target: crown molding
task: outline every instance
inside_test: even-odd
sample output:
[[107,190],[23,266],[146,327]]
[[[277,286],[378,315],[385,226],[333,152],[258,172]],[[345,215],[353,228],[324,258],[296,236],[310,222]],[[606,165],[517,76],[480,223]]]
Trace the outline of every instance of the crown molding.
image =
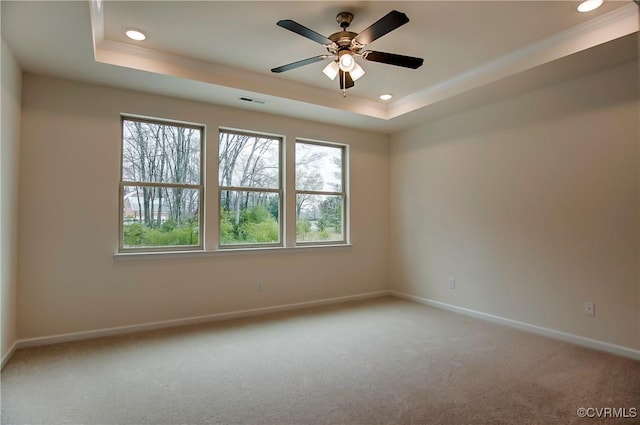
[[307,85],[253,72],[205,61],[181,56],[139,46],[106,39],[104,31],[104,12],[102,0],[91,0],[90,7],[94,53],[94,59],[98,62],[213,84],[239,90],[239,95],[249,92],[259,96],[267,95],[351,112],[379,119],[386,119],[388,115],[388,105],[361,97],[350,95],[347,101],[335,92],[313,87]]
[[394,118],[507,77],[618,38],[640,30],[640,24],[638,8],[631,3],[624,6],[523,48],[500,57],[436,85],[429,87],[391,103],[388,119]]
[[103,0],[90,0],[90,14],[92,37],[92,42],[93,48],[95,53],[97,47],[104,39],[104,17]]
[[139,46],[106,39],[104,29],[104,0],[90,0],[90,9],[94,56],[98,62],[202,82],[237,90],[239,94],[250,92],[254,95],[285,99],[328,108],[350,112],[382,120],[390,120],[458,95],[544,64],[576,53],[640,30],[640,24],[638,8],[634,2],[503,56],[435,85],[427,87],[412,94],[385,104],[357,96],[349,96],[346,101],[334,92],[262,74],[205,61],[176,55]]

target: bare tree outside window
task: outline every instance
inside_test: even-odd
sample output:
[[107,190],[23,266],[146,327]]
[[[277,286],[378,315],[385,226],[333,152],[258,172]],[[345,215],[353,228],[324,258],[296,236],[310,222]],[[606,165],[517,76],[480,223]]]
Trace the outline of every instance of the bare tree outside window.
[[204,131],[202,127],[122,117],[122,172],[120,188],[122,204],[121,215],[121,250],[136,249],[161,249],[181,247],[190,249],[202,247],[201,224],[201,202],[203,189],[201,173],[202,162],[201,151]]
[[295,179],[296,195],[296,242],[300,244],[309,243],[334,242],[345,242],[344,222],[345,218],[345,202],[346,196],[344,178],[345,147],[337,145],[303,141],[296,141]]
[[[203,250],[204,190],[203,172],[204,126],[136,117],[122,116],[122,145],[120,195],[120,252],[141,251]],[[284,164],[283,160],[284,142],[282,137],[224,129],[219,131],[218,172],[219,221],[218,244],[220,248],[260,247],[283,247]],[[286,201],[295,213],[296,245],[348,243],[346,171],[348,146],[327,142],[297,140],[295,144],[295,169],[289,170],[295,184],[295,191]]]
[[220,197],[220,246],[266,245],[281,245],[281,204],[282,200],[281,161],[282,139],[275,137],[222,130],[219,135],[219,168],[218,172]]

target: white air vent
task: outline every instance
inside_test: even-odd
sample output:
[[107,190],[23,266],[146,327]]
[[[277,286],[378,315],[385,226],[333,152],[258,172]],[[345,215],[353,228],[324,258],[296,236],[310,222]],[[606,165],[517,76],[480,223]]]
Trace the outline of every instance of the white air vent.
[[267,103],[266,100],[255,98],[243,97],[241,97],[238,99],[247,102],[249,102],[259,104],[265,104]]

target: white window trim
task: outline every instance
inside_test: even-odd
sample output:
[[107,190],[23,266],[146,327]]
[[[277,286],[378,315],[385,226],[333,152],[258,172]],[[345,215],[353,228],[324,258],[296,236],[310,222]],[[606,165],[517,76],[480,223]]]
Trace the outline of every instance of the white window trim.
[[281,135],[277,135],[264,132],[258,132],[226,128],[220,127],[218,133],[218,150],[220,146],[220,134],[224,133],[271,139],[278,141],[278,188],[266,188],[227,186],[221,185],[219,179],[220,171],[219,150],[218,153],[217,170],[218,182],[218,204],[220,204],[223,191],[261,192],[262,193],[277,193],[279,201],[279,215],[278,219],[279,233],[279,242],[274,243],[222,244],[222,231],[220,230],[221,216],[221,209],[219,205],[217,215],[218,226],[217,245],[217,251],[254,250],[284,248],[286,235],[285,228],[285,193],[284,189],[285,185],[284,177],[285,151],[286,147],[285,142],[285,137]]
[[[342,240],[297,242],[297,234],[295,240],[295,246],[302,247],[325,246],[350,246],[350,213],[349,190],[349,151],[349,145],[340,143],[302,138],[296,138],[295,144],[299,143],[336,148],[342,149],[341,174],[341,185],[342,191],[338,192],[332,191],[320,191],[298,190],[295,186],[296,177],[295,172],[296,166],[295,166],[297,158],[294,158],[294,165],[293,169],[294,179],[294,202],[296,202],[298,194],[302,194],[336,196],[341,196],[343,201],[342,216]],[[297,216],[294,216],[295,227],[297,228]]]
[[[207,213],[206,204],[207,193],[205,185],[207,172],[206,157],[206,124],[123,113],[120,117],[120,167],[118,229],[118,247],[113,259],[123,260],[173,258],[184,258],[217,255],[253,255],[263,253],[277,253],[297,251],[313,251],[320,249],[352,248],[350,226],[350,148],[349,144],[297,137],[293,147],[294,157],[291,165],[286,162],[287,145],[285,136],[266,132],[219,127],[216,142],[219,148],[219,135],[223,132],[275,139],[279,144],[279,189],[264,188],[221,186],[218,181],[219,169],[219,161],[217,157],[215,168],[218,204],[220,202],[222,190],[277,193],[279,197],[279,243],[267,243],[222,245],[221,240],[220,222],[221,216],[219,205],[215,215]],[[156,124],[192,128],[200,130],[200,184],[179,184],[122,180],[123,176],[124,122],[128,120]],[[124,188],[129,186],[182,188],[198,190],[199,202],[199,224],[198,232],[199,244],[186,246],[124,247],[123,205]],[[287,212],[291,202],[295,204],[298,193],[341,196],[343,201],[342,222],[342,240],[298,242],[295,232],[298,217],[293,214],[293,223],[289,223]],[[295,186],[295,147],[297,143],[313,144],[321,146],[336,147],[342,149],[342,191],[314,191],[297,190]],[[217,220],[217,234],[208,234],[209,239],[214,236],[215,244],[205,241],[207,222],[212,218]],[[287,241],[287,227],[292,227],[294,231],[293,240]],[[288,189],[293,189],[293,196],[287,194]]]
[[[118,254],[150,254],[184,252],[204,252],[204,218],[206,213],[205,204],[205,149],[206,125],[175,120],[156,118],[130,114],[121,114],[120,119],[120,172],[119,195]],[[192,128],[200,131],[200,184],[167,183],[130,181],[123,181],[124,155],[124,121],[133,121],[170,126]],[[124,247],[124,219],[123,215],[124,209],[124,190],[126,186],[181,188],[198,190],[199,204],[198,239],[199,245],[174,246],[176,245],[141,247]]]
[[247,255],[254,255],[271,254],[276,255],[280,253],[295,252],[312,252],[318,250],[331,249],[350,248],[355,245],[349,244],[316,244],[314,245],[287,246],[277,247],[256,247],[232,249],[194,250],[178,251],[160,251],[156,252],[150,251],[114,253],[114,258],[119,261],[155,259],[166,258],[189,258],[207,256]]

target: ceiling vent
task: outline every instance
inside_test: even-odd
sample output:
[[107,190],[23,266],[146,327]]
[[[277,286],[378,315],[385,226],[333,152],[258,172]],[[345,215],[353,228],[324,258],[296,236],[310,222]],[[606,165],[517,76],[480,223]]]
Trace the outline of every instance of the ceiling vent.
[[240,97],[239,100],[252,103],[260,104],[260,105],[268,103],[266,101],[266,100],[256,98],[252,98],[246,97],[242,96],[244,97]]

